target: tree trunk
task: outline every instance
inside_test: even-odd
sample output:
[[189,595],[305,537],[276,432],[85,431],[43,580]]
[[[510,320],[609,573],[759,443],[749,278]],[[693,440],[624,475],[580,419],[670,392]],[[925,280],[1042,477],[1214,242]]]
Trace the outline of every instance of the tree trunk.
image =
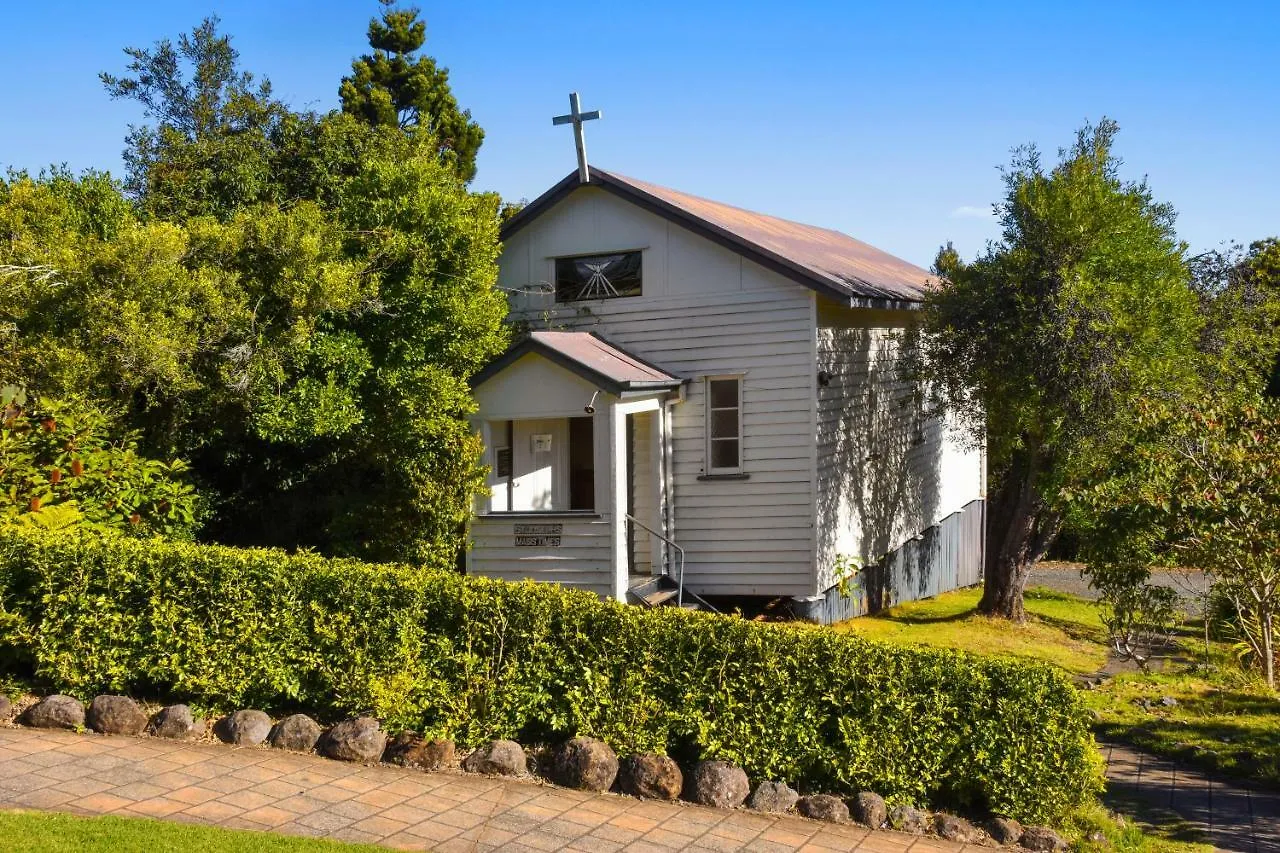
[[1025,619],[1023,595],[1031,566],[1043,557],[1058,531],[1060,520],[1045,504],[1038,491],[1039,477],[1044,462],[1035,451],[1024,450],[1015,454],[988,504],[986,556],[984,570],[984,593],[977,609],[983,614],[1021,622]]
[[1275,671],[1275,652],[1273,631],[1274,623],[1274,615],[1269,608],[1262,608],[1259,614],[1261,618],[1262,657],[1264,664],[1264,673],[1266,682],[1269,688],[1274,690],[1276,686]]

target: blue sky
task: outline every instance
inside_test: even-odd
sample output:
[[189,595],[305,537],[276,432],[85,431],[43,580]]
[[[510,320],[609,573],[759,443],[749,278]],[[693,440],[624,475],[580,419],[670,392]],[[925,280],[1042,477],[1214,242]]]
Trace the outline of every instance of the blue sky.
[[[1156,195],[1179,210],[1179,232],[1196,250],[1280,233],[1280,3],[898,2],[577,2],[476,2],[421,3],[428,23],[428,51],[451,69],[454,92],[487,131],[475,186],[514,199],[534,197],[575,167],[571,133],[550,123],[575,88],[605,119],[587,125],[590,161],[628,175],[741,206],[839,229],[926,267],[947,239],[969,258],[997,231],[988,211],[1002,191],[998,170],[1013,145],[1031,141],[1054,153],[1084,120],[1112,116],[1122,125],[1118,148],[1130,176],[1148,175]],[[241,53],[244,68],[270,77],[278,94],[297,107],[331,108],[351,58],[364,50],[366,21],[378,10],[374,1],[144,0],[117,3],[48,1],[4,4],[5,47],[0,60],[0,164],[33,168],[55,162],[120,171],[121,139],[138,109],[106,98],[96,72],[124,70],[122,47],[174,36],[215,11]]]

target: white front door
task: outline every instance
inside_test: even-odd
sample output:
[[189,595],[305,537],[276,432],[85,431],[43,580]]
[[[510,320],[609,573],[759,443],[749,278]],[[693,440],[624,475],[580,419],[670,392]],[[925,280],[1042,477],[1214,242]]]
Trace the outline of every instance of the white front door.
[[566,481],[568,436],[566,419],[542,419],[538,420],[516,420],[513,425],[513,448],[512,511],[549,511],[566,505],[567,485]]

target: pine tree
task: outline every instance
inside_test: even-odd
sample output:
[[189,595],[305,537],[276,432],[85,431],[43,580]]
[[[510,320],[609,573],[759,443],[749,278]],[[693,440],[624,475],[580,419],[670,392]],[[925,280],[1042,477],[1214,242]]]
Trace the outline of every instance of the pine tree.
[[368,39],[372,52],[353,61],[351,75],[342,79],[340,94],[344,111],[373,126],[398,127],[407,132],[427,131],[433,135],[441,158],[450,161],[460,178],[469,182],[475,175],[475,158],[484,136],[483,130],[472,120],[469,110],[461,110],[448,85],[448,69],[438,66],[434,58],[416,54],[426,40],[426,26],[417,8],[394,9],[394,0],[379,0],[386,8],[381,18],[370,21]]

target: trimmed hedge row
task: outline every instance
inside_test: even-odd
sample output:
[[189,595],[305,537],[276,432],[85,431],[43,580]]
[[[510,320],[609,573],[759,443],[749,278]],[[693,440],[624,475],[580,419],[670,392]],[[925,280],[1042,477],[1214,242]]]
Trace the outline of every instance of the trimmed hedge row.
[[873,643],[817,626],[771,625],[676,609],[642,610],[551,585],[511,584],[438,571],[278,552],[93,535],[8,530],[0,538],[0,650],[6,667],[30,670],[67,693],[134,690],[219,707],[305,708],[324,715],[370,713],[389,723],[472,746],[491,737],[550,742],[577,734],[600,737],[622,754],[647,751],[734,761],[758,779],[786,779],[812,790],[846,793],[873,789],[898,802],[994,812],[1029,821],[1052,820],[1098,790],[1098,762],[1084,709],[1066,677],[1042,665]]

